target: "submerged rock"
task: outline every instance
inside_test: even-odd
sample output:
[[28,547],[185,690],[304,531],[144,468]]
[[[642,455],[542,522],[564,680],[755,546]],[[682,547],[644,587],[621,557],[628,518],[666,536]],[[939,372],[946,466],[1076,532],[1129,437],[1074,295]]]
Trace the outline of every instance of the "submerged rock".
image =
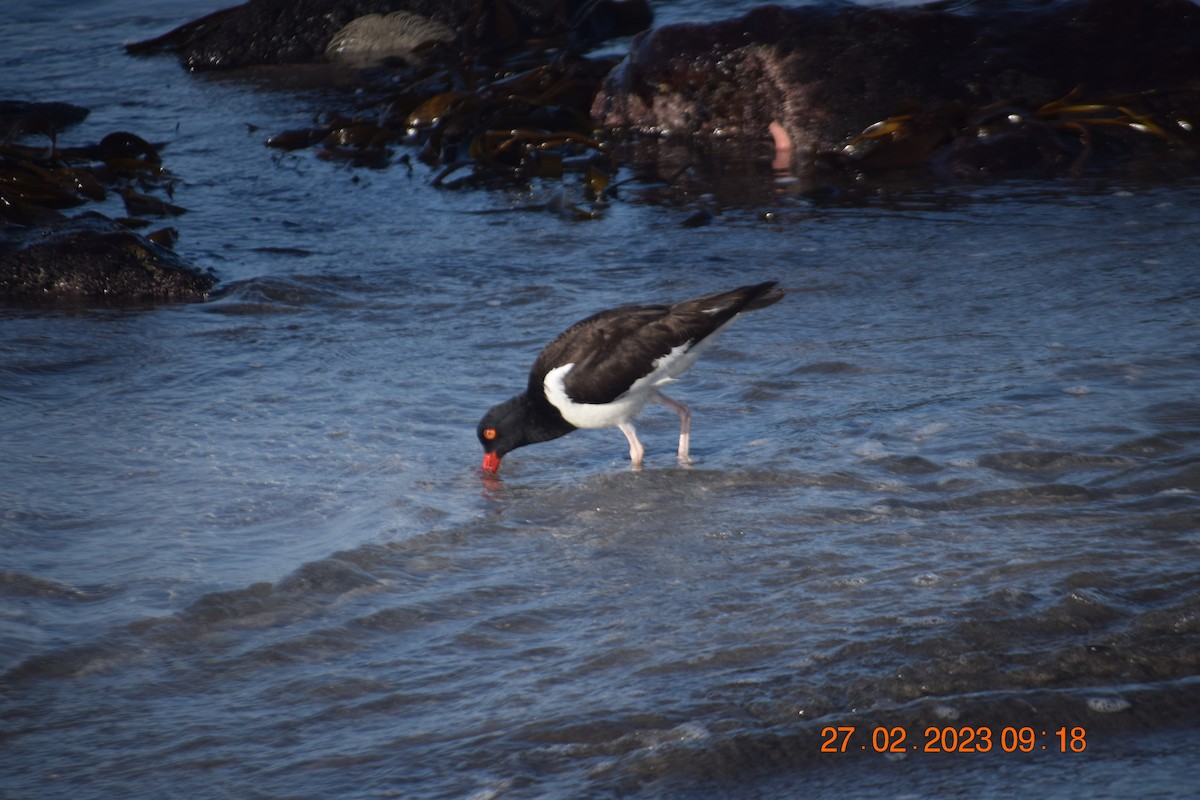
[[[771,141],[804,153],[837,153],[891,167],[920,163],[958,137],[997,143],[996,163],[1005,167],[1069,163],[1094,144],[1092,134],[1158,137],[1156,144],[1196,144],[1193,126],[1200,123],[1200,8],[1189,0],[1083,0],[1010,2],[971,0],[906,8],[829,4],[789,8],[762,5],[742,17],[713,23],[668,25],[637,36],[627,57],[610,74],[593,101],[592,116],[602,125],[672,136]],[[975,142],[957,147],[970,169],[986,169],[993,159]]]
[[0,229],[0,300],[23,304],[95,303],[108,304],[174,301],[183,302],[204,300],[217,281],[213,275],[190,266],[177,254],[99,214],[87,213],[73,219],[64,219],[39,227],[8,226]]

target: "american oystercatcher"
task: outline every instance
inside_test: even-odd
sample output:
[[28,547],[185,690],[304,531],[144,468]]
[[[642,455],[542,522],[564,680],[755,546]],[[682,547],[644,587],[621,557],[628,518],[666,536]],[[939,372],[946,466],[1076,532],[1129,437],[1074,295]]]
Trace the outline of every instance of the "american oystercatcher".
[[577,428],[619,428],[628,438],[632,468],[641,469],[644,451],[632,423],[649,401],[658,401],[675,411],[680,417],[679,463],[689,464],[690,410],[682,403],[666,397],[659,389],[687,371],[724,328],[742,312],[767,307],[779,301],[785,293],[771,281],[687,300],[673,305],[628,306],[602,311],[571,326],[542,350],[532,366],[527,390],[487,411],[476,432],[484,450],[483,471],[495,474],[503,456],[515,448],[564,436]]

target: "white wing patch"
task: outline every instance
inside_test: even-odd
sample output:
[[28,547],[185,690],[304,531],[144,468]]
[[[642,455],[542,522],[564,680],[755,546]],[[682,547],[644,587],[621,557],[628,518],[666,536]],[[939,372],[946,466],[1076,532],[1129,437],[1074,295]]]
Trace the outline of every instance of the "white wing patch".
[[559,410],[565,420],[576,427],[589,429],[615,427],[637,417],[659,387],[673,381],[689,369],[716,336],[712,334],[694,346],[689,342],[679,346],[655,360],[651,372],[639,379],[625,392],[610,403],[602,404],[578,403],[571,398],[565,388],[566,377],[575,364],[569,363],[550,370],[543,381],[547,400]]
[[558,367],[548,372],[544,381],[545,394],[550,403],[556,407],[566,421],[578,428],[590,429],[615,427],[636,417],[649,399],[651,388],[638,394],[634,390],[647,379],[641,379],[628,391],[612,402],[605,404],[594,404],[578,403],[571,399],[565,388],[565,377],[575,365],[570,363]]

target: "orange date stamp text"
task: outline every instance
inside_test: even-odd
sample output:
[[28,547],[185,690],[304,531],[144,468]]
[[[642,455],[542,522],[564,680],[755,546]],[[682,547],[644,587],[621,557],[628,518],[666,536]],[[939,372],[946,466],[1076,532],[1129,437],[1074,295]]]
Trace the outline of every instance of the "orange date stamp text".
[[825,726],[821,732],[821,753],[871,752],[882,753],[985,753],[995,751],[1029,753],[1036,752],[1083,753],[1087,748],[1086,733],[1084,727],[1062,727],[1052,730],[1029,726],[1007,726],[995,729],[987,726],[928,726],[919,738],[901,726],[878,726],[860,729],[856,726]]

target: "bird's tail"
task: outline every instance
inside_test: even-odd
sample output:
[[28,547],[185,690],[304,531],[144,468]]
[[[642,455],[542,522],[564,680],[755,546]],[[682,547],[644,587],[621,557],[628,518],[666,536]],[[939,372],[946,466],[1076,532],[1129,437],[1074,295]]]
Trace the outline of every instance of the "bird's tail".
[[785,296],[785,290],[777,288],[777,281],[769,281],[756,285],[742,288],[756,290],[750,293],[751,298],[743,308],[744,311],[755,310],[770,306],[780,301]]

